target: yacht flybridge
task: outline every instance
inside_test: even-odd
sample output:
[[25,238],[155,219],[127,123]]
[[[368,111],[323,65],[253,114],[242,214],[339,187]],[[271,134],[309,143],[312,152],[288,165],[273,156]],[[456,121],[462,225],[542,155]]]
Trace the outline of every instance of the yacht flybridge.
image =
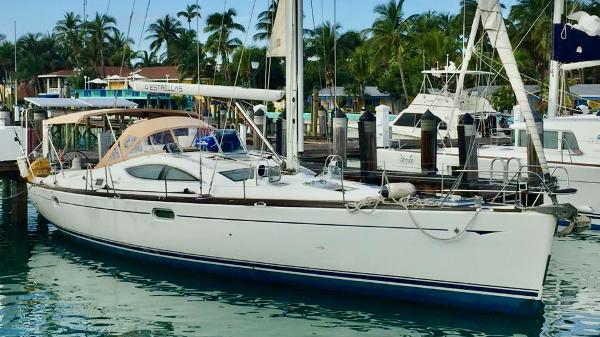
[[[302,0],[281,0],[277,11],[282,28],[274,28],[273,32],[284,31],[283,48],[286,52],[286,109],[292,118],[287,118],[286,159],[273,152],[249,153],[235,130],[218,130],[195,118],[172,116],[138,121],[126,128],[98,164],[81,169],[60,169],[46,176],[30,174],[30,197],[36,208],[63,232],[85,243],[121,254],[179,266],[264,281],[319,287],[332,290],[519,314],[535,314],[541,305],[542,289],[558,218],[572,220],[578,215],[569,204],[538,207],[486,202],[480,198],[469,199],[420,193],[410,184],[402,183],[373,186],[345,180],[339,167],[340,158],[330,157],[320,175],[301,167],[296,158],[302,150]],[[501,20],[500,6],[488,0],[479,3],[476,20]],[[538,134],[536,147],[541,163],[545,163]],[[245,123],[262,136],[250,118]],[[237,103],[238,112],[245,117],[245,110]],[[266,138],[262,137],[268,149],[272,149]]]

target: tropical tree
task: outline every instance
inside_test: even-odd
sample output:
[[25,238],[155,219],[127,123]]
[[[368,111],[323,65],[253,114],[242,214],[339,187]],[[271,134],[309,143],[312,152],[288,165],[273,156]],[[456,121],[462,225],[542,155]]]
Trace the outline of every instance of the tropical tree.
[[371,28],[366,31],[372,36],[367,43],[374,52],[374,56],[380,60],[384,65],[389,64],[390,60],[394,60],[398,66],[405,102],[408,103],[408,95],[404,69],[404,61],[405,47],[407,40],[408,23],[405,19],[405,15],[403,9],[404,0],[389,0],[388,3],[378,5],[373,9],[377,17]]
[[183,30],[179,21],[167,14],[164,18],[160,18],[155,22],[149,25],[147,32],[152,33],[146,37],[147,40],[151,40],[150,46],[151,50],[157,53],[164,46],[166,46],[166,53],[164,58],[168,59],[171,55],[170,44],[179,37]]
[[105,68],[106,60],[105,56],[106,44],[109,39],[117,30],[116,25],[116,21],[114,17],[103,14],[96,13],[95,18],[91,21],[85,22],[86,33],[89,35],[90,42],[88,45],[90,53],[95,61],[94,64],[96,71],[99,71],[101,76],[105,76]]
[[187,5],[185,10],[177,13],[177,17],[183,17],[188,23],[188,30],[191,30],[191,23],[195,17],[201,18],[200,11],[200,6],[195,4],[190,4],[192,5]]
[[514,30],[514,39],[522,42],[521,48],[528,50],[531,55],[534,69],[538,75],[541,82],[543,84],[550,57],[552,46],[552,6],[546,6],[548,2],[545,0],[518,0],[516,4],[511,7],[509,17],[508,17]]
[[354,51],[349,61],[348,66],[350,72],[355,81],[356,85],[358,89],[359,98],[358,102],[358,106],[360,107],[364,106],[365,84],[372,71],[372,64],[370,61],[370,54],[368,49],[364,46],[358,46]]
[[210,33],[207,40],[207,49],[216,57],[220,57],[223,75],[226,82],[230,82],[229,71],[229,59],[230,55],[234,50],[242,45],[241,40],[233,36],[234,32],[245,32],[245,28],[240,24],[235,22],[234,19],[237,14],[236,10],[231,8],[222,13],[213,13],[207,18],[206,25],[203,32]]
[[109,64],[114,65],[121,66],[129,68],[131,65],[131,61],[136,58],[136,53],[132,50],[131,46],[134,44],[134,40],[130,37],[126,37],[123,33],[117,30],[113,34],[112,36],[109,36],[107,43],[107,49],[109,57]]
[[236,71],[237,75],[237,82],[250,87],[255,85],[257,74],[261,72],[259,68],[255,69],[252,68],[252,62],[259,62],[259,66],[264,63],[266,50],[263,48],[259,48],[254,46],[248,47],[243,47],[243,46],[236,49],[232,57],[232,64]]
[[79,60],[82,49],[81,39],[82,37],[81,26],[82,22],[80,16],[71,11],[64,14],[64,18],[58,21],[54,29],[62,48],[66,49],[67,60],[68,64],[75,67],[80,67],[80,62]]
[[157,57],[156,53],[153,51],[148,51],[144,50],[137,53],[137,58],[135,59],[139,60],[135,63],[135,67],[147,67],[156,66],[160,64]]
[[259,13],[257,17],[257,23],[255,26],[257,33],[253,37],[254,40],[267,40],[270,38],[273,26],[278,5],[278,0],[271,0],[270,4],[266,10]]

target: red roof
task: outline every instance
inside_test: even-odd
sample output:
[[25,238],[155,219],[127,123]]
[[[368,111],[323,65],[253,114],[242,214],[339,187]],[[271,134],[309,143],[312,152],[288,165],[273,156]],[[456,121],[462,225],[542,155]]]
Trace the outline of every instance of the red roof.
[[[156,66],[154,67],[146,67],[140,68],[134,71],[137,74],[152,80],[179,79],[180,77],[176,66]],[[132,73],[132,70],[127,67],[111,66],[105,66],[102,74],[102,68],[98,69],[101,73],[99,77],[104,78],[115,75],[126,77]],[[67,78],[75,75],[75,70],[65,69],[37,76],[41,78],[50,77],[56,77]]]
[[116,75],[120,76],[125,77],[129,75],[131,71],[128,67],[124,67],[122,68],[118,66],[105,66],[104,69],[104,73],[102,68],[99,69],[101,77],[107,78],[105,77]]
[[179,79],[180,77],[176,66],[156,66],[154,67],[146,67],[140,68],[133,72],[139,75],[145,77],[152,80],[160,80],[168,78],[171,79]]
[[73,76],[74,72],[73,70],[64,69],[62,70],[57,71],[50,73],[37,76],[39,77],[61,77],[65,78]]

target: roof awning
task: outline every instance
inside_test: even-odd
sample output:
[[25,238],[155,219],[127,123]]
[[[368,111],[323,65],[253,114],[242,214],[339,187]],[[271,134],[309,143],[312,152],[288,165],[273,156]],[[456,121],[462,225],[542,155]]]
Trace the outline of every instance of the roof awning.
[[121,98],[112,97],[82,98],[77,99],[73,98],[60,98],[38,97],[25,97],[26,101],[34,105],[44,108],[118,108],[135,108],[139,105],[134,102]]
[[99,78],[95,78],[95,79],[89,81],[86,83],[97,84],[108,84],[108,82]]
[[61,98],[29,97],[25,97],[25,101],[37,106],[44,108],[86,108],[90,106],[81,100],[70,98]]
[[159,109],[100,109],[96,110],[81,111],[67,114],[44,120],[44,125],[78,124],[86,123],[87,118],[108,115],[124,115],[141,118],[150,119],[161,117],[191,117],[195,118],[197,117],[196,113],[184,111]]
[[79,98],[78,100],[83,102],[90,107],[97,108],[134,108],[138,107],[138,104],[134,102],[122,98],[110,97],[100,97],[96,98]]

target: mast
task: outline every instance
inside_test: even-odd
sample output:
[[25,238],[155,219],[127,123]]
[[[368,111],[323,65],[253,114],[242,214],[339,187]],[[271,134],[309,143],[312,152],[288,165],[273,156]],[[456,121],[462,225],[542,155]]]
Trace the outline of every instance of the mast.
[[531,138],[533,146],[538,157],[542,172],[544,177],[549,176],[549,172],[540,135],[536,126],[535,121],[524,86],[520,73],[518,69],[511,43],[507,33],[498,0],[480,0],[478,4],[478,9],[481,13],[481,20],[483,27],[489,38],[491,44],[497,51],[499,57],[506,72],[508,79],[515,94],[518,104],[525,119],[527,133]]
[[18,106],[18,78],[17,73],[18,69],[17,64],[17,24],[15,20],[14,23],[14,74],[15,78],[14,101],[14,121],[19,123],[20,119],[20,112]]
[[[559,93],[560,67],[558,60],[557,62],[552,56],[550,61],[549,82],[548,109],[547,113],[548,117],[555,117],[558,111],[558,102],[557,104]],[[561,24],[563,11],[564,9],[563,0],[554,0],[553,25]],[[556,31],[553,26],[553,33],[553,35]]]
[[302,24],[301,0],[281,0],[278,5],[285,5],[285,16],[286,20],[285,31],[286,41],[285,45],[286,51],[286,122],[286,169],[293,171],[297,170],[299,166],[298,162],[299,142],[302,138],[299,135],[300,126],[303,126],[303,100],[300,95],[302,92],[302,85],[299,81],[303,79],[301,66],[303,65],[302,57],[303,53]]

